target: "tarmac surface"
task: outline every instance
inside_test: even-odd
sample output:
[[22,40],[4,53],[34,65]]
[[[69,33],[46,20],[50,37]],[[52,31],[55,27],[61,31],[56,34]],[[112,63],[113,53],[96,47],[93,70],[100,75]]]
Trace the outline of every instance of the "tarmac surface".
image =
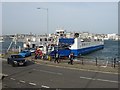
[[2,63],[2,73],[7,76],[5,76],[2,81],[2,88],[118,88],[118,74],[106,73],[96,72],[73,69],[74,70],[67,68],[61,68],[47,65],[39,63],[40,64],[37,64],[33,62],[29,61],[27,66],[12,67],[11,65],[7,64],[6,60],[3,60]]

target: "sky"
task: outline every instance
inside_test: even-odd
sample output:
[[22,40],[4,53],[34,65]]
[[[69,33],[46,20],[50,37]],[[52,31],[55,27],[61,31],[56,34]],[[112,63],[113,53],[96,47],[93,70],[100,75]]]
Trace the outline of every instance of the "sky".
[[[35,34],[54,33],[57,28],[62,28],[68,31],[69,32],[85,32],[106,34],[111,33],[118,33],[118,3],[116,2],[3,2],[2,5],[2,34],[27,34],[31,32],[31,33]],[[37,9],[38,7],[43,8],[41,9]],[[48,14],[46,9],[46,8],[48,8]],[[48,22],[47,19],[47,13],[48,15]],[[48,31],[47,28],[47,22],[48,24]]]

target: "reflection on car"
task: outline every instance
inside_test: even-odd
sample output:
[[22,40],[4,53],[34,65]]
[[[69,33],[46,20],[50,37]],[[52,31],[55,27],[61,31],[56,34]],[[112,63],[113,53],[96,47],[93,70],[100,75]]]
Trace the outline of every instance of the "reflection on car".
[[25,58],[20,55],[11,55],[11,56],[7,58],[7,63],[12,65],[14,67],[19,65],[23,65],[26,66],[27,65],[27,61],[24,59]]

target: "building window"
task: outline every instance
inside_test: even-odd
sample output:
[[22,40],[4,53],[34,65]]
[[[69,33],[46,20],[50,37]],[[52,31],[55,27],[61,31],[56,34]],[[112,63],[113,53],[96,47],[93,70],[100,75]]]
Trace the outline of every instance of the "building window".
[[51,39],[48,39],[48,41],[51,41]]
[[41,37],[40,40],[41,41],[42,41]]
[[47,41],[47,38],[45,38],[45,41]]

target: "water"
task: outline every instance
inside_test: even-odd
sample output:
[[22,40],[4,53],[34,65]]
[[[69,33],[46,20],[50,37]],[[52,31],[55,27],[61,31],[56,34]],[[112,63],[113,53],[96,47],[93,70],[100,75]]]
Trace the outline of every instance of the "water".
[[[94,57],[92,58],[96,57],[100,59],[104,59],[109,58],[107,59],[111,58],[118,57],[118,41],[107,40],[105,41],[104,42],[104,49],[99,50],[86,55],[84,56],[87,57]],[[11,40],[7,40],[7,41],[1,43],[0,41],[0,53],[1,51],[5,52],[8,48],[10,44]],[[23,44],[22,42],[17,42],[17,47],[21,46],[21,49],[23,47],[22,43]],[[15,44],[13,43],[12,47],[15,47]]]
[[[0,42],[0,53],[5,53],[7,50],[12,40],[12,39],[7,40],[9,39],[5,40],[3,41],[5,42]],[[14,41],[10,49],[12,49],[14,47],[18,48],[20,45],[22,49],[23,46],[23,43],[21,42],[17,42],[17,45],[15,45]]]
[[109,40],[105,40],[107,41],[104,41],[104,49],[99,50],[86,55],[84,56],[91,57],[96,57],[100,59],[107,59],[114,58],[118,57],[118,41]]

